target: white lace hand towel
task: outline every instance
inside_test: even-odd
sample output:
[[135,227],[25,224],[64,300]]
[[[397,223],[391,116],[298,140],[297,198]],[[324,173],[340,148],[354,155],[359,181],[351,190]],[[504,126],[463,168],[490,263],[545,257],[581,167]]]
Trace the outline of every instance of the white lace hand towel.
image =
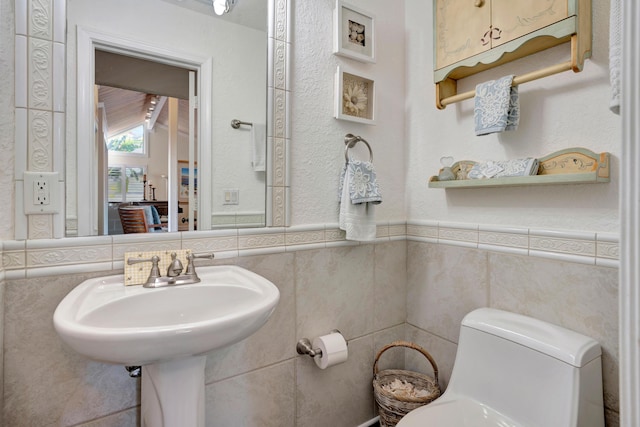
[[519,159],[500,161],[490,161],[475,164],[467,174],[467,179],[482,179],[507,177],[530,176],[538,175],[539,163],[538,159],[532,158],[522,158],[524,159]]
[[381,204],[382,198],[379,186],[377,182],[376,173],[372,163],[355,160],[350,160],[344,167],[341,173],[339,191],[339,200],[342,196],[344,180],[346,172],[350,173],[349,186],[349,193],[350,199],[353,204],[368,203]]
[[343,175],[341,185],[342,191],[340,200],[339,223],[339,227],[346,232],[346,239],[354,241],[373,241],[376,237],[375,208],[373,204],[368,202],[355,204],[352,202],[350,194],[351,180],[353,176],[348,167]]
[[509,75],[498,79],[476,85],[474,115],[475,127],[475,132],[477,136],[517,129],[519,121],[519,97],[517,87],[512,87],[513,75]]
[[609,64],[611,91],[610,110],[614,113],[619,115],[620,111],[621,61],[622,49],[621,30],[622,24],[621,5],[620,0],[611,0],[610,5],[610,23],[609,46]]
[[255,172],[265,171],[266,163],[266,125],[253,123],[251,130],[252,161],[252,167]]

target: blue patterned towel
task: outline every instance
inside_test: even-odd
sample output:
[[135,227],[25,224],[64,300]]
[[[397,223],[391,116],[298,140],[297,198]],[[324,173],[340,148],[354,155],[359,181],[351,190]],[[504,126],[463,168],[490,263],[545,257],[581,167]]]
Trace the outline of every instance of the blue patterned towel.
[[340,179],[339,194],[342,194],[343,187],[345,180],[345,174],[349,173],[349,195],[352,204],[370,203],[379,204],[382,202],[382,198],[379,187],[377,182],[376,173],[372,163],[355,160],[350,160],[342,170]]
[[512,75],[480,84],[476,86],[475,97],[474,117],[475,123],[475,132],[477,136],[485,135],[493,133],[516,129],[519,121],[519,99],[517,87],[512,87],[513,76]]

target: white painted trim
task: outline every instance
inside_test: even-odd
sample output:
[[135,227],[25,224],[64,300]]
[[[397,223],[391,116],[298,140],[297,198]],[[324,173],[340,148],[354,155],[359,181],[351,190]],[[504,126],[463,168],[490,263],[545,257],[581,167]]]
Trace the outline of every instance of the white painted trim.
[[378,422],[380,417],[378,416],[376,416],[376,417],[358,426],[359,427],[367,427],[375,425]]
[[633,427],[640,426],[640,247],[640,205],[640,172],[637,167],[640,157],[640,126],[637,121],[640,110],[640,100],[637,95],[640,91],[640,65],[637,60],[640,49],[640,30],[637,24],[640,20],[640,4],[635,1],[621,1],[623,21],[622,26],[622,100],[620,109],[622,118],[622,148],[620,158],[621,181],[620,186],[620,213],[621,219],[619,304],[620,328],[620,363],[619,367],[620,383],[620,426],[625,427]]

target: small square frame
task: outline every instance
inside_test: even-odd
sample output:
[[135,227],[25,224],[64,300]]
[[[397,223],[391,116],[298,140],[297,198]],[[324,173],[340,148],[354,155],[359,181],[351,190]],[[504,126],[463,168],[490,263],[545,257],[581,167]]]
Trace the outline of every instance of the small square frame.
[[368,77],[357,74],[338,65],[335,78],[335,118],[365,124],[375,124],[375,84],[374,80]]
[[343,56],[363,62],[375,63],[375,17],[371,14],[350,4],[345,3],[341,0],[336,0],[336,6],[334,12],[334,54]]

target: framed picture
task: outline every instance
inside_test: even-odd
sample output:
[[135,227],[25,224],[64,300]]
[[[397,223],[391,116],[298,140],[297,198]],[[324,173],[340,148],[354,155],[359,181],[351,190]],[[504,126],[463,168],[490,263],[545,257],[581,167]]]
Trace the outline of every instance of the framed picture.
[[338,119],[367,124],[375,124],[375,81],[369,78],[346,70],[339,65],[336,73],[335,92],[335,117]]
[[[189,161],[178,160],[178,171],[179,175],[178,184],[178,201],[184,203],[189,203]],[[197,166],[194,170],[194,195],[197,196]]]
[[334,53],[343,56],[358,60],[358,61],[375,63],[375,18],[369,13],[346,3],[341,0],[336,0],[336,7],[334,13]]

